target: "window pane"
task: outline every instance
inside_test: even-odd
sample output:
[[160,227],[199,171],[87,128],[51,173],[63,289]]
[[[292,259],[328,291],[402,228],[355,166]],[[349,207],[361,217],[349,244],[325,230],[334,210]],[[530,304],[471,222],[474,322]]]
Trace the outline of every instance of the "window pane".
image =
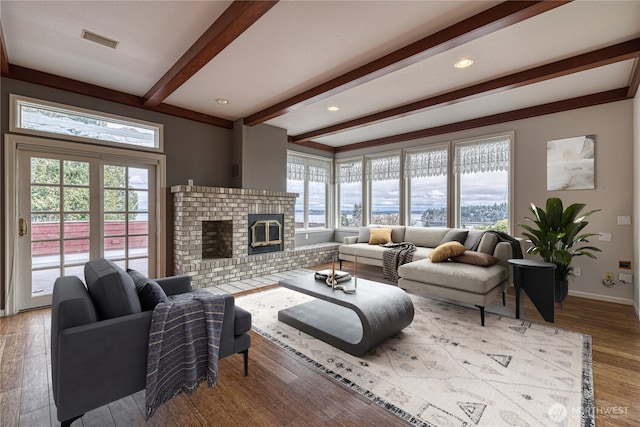
[[146,217],[142,219],[138,218],[140,214],[130,214],[129,216],[128,231],[130,235],[141,234],[148,234],[149,232],[148,221]]
[[64,161],[64,185],[76,185],[89,186],[89,162],[68,161]]
[[410,178],[409,184],[411,197],[409,201],[410,217],[410,225],[414,226],[433,227],[447,227],[447,175],[441,175],[440,176],[420,177]]
[[113,237],[109,238],[104,238],[104,250],[105,258],[112,259],[119,259],[124,258],[125,254],[125,247],[126,237]]
[[60,240],[48,241],[32,242],[31,246],[32,264],[32,268],[52,267],[60,264]]
[[128,203],[129,203],[128,207],[130,212],[148,212],[148,191],[129,191],[128,195],[129,197]]
[[88,219],[88,213],[85,218],[84,216],[73,214],[64,214],[64,237],[69,238],[90,237],[90,223]]
[[31,160],[31,184],[60,184],[60,161],[55,159],[33,158]]
[[89,188],[70,188],[64,187],[64,212],[88,212],[90,204],[90,192]]
[[371,180],[371,223],[382,225],[399,225],[399,210],[400,202],[399,179],[394,180]]
[[121,236],[125,234],[126,218],[126,214],[105,214],[104,224],[103,224],[105,236]]
[[90,242],[87,238],[87,240],[64,240],[64,264],[72,264],[85,263],[90,260],[90,255],[89,251],[90,247]]
[[116,166],[108,165],[104,167],[104,187],[115,188],[126,188],[126,168],[122,166]]
[[148,169],[134,168],[129,167],[128,170],[129,177],[128,175],[129,188],[142,189],[149,189],[149,173]]
[[309,182],[309,220],[308,228],[326,227],[327,223],[326,219],[327,215],[326,208],[326,191],[327,185],[323,183]]
[[339,208],[340,220],[340,226],[345,227],[358,227],[362,225],[362,182],[352,182],[339,184],[339,196],[340,204]]
[[367,164],[367,173],[370,193],[371,197],[370,204],[370,212],[371,224],[389,225],[398,225],[400,222],[399,214],[400,202],[400,155],[394,155],[392,156],[368,159]]
[[60,187],[34,186],[31,187],[31,212],[56,212],[60,210]]
[[60,215],[54,214],[31,214],[31,237],[32,241],[51,239],[56,239],[60,237]]
[[489,229],[495,229],[508,232],[508,209],[509,191],[508,184],[509,180],[507,171],[497,171],[493,172],[460,174],[460,226],[464,228]]
[[125,202],[126,198],[124,190],[104,190],[104,211],[109,212],[125,212]]
[[295,202],[295,228],[304,228],[304,181],[294,180],[287,180],[287,192],[299,194]]
[[50,133],[132,145],[143,147],[159,148],[160,127],[147,125],[139,123],[121,120],[107,116],[95,115],[67,109],[62,106],[56,107],[42,104],[23,101],[18,101],[20,119],[19,128],[27,129]]
[[129,256],[134,257],[145,255],[148,255],[148,236],[133,236],[128,238],[129,252]]

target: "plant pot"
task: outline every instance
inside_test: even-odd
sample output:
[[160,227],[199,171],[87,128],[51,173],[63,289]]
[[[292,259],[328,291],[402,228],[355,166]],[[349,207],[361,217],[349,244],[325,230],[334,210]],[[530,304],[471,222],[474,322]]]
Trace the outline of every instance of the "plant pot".
[[559,302],[560,303],[564,301],[568,295],[568,279],[563,279],[565,280],[556,280],[555,283],[555,302]]

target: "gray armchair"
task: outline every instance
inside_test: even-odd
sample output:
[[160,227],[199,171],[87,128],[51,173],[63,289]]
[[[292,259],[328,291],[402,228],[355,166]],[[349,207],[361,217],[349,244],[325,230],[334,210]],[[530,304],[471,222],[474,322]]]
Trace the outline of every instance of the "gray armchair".
[[[141,311],[134,286],[131,294],[128,274],[109,261],[101,259],[92,261],[85,266],[86,287],[78,277],[73,276],[57,278],[53,292],[51,334],[51,352],[53,396],[57,409],[57,416],[63,426],[69,426],[86,412],[144,389],[146,385],[148,341],[152,315],[152,311]],[[224,317],[219,354],[219,359],[241,352],[244,356],[244,374],[248,375],[248,351],[250,343],[251,314],[236,306],[232,295],[226,295]],[[155,280],[168,296],[191,291],[190,276],[177,276]],[[126,282],[125,291],[99,292],[106,283],[110,289],[118,289],[110,285],[118,281]],[[111,309],[105,309],[105,298],[110,299]],[[125,306],[123,313],[112,309]]]

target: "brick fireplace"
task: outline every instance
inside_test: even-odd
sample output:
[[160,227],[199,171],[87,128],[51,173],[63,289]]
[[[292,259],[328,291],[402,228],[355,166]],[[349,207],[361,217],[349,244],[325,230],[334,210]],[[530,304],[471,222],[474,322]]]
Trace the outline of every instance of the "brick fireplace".
[[[180,185],[172,187],[174,210],[174,273],[191,275],[193,287],[205,287],[258,276],[329,262],[337,254],[337,245],[332,243],[295,248],[295,200],[298,194],[260,190]],[[270,247],[268,252],[250,251],[252,234],[263,240],[259,245],[253,244],[258,248]],[[279,239],[275,239],[274,222],[280,222]],[[277,249],[271,243],[279,240]],[[256,220],[264,222],[256,225]]]

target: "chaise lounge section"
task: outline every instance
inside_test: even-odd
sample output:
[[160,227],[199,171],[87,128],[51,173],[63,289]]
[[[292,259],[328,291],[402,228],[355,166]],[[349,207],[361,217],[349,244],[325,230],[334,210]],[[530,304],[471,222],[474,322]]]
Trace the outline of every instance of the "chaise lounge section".
[[[509,238],[505,234],[488,231],[446,228],[403,226],[391,226],[390,241],[394,243],[409,242],[417,246],[412,261],[400,266],[398,270],[398,286],[416,294],[453,300],[479,307],[481,316],[481,323],[484,327],[484,308],[502,294],[504,303],[504,293],[513,280],[512,268],[507,260],[521,256],[522,239]],[[367,265],[383,266],[383,255],[387,248],[376,243],[370,245],[371,229],[381,227],[362,227],[359,231],[359,235],[346,237],[343,244],[339,247],[339,260],[357,261]],[[457,251],[442,259],[441,251],[455,246]],[[434,254],[440,259],[432,259]]]

